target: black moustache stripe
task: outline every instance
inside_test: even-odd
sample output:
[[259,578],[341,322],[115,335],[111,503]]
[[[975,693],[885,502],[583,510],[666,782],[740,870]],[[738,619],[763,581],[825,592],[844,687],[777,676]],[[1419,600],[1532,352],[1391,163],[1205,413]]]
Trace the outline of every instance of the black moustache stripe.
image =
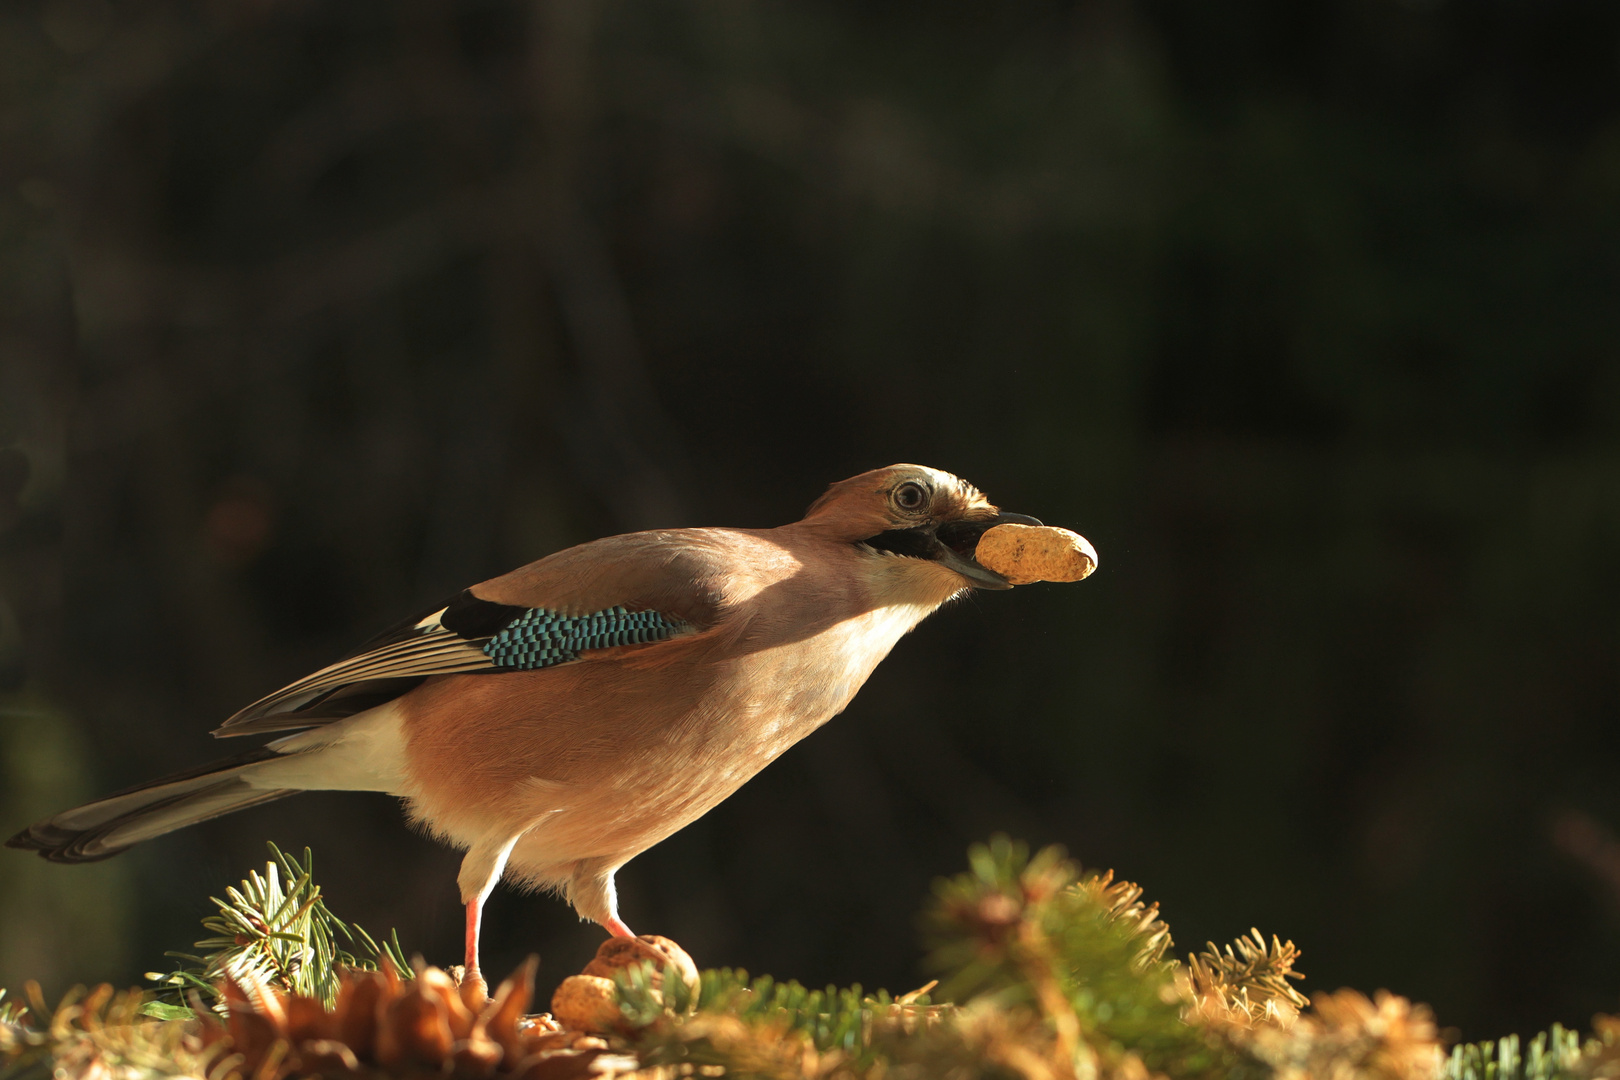
[[888,530],[863,541],[868,546],[898,555],[926,559],[935,557],[937,550],[932,528],[928,527]]

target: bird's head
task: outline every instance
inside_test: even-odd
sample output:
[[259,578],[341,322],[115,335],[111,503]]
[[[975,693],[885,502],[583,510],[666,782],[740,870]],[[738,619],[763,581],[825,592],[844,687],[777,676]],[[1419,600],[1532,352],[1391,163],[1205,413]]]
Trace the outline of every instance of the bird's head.
[[834,484],[811,506],[804,519],[840,539],[878,554],[916,560],[964,579],[961,584],[984,589],[1011,589],[1007,579],[980,565],[973,556],[981,535],[992,526],[1010,523],[1040,525],[1036,518],[1000,512],[978,489],[949,473],[919,465],[901,464],[870,471]]

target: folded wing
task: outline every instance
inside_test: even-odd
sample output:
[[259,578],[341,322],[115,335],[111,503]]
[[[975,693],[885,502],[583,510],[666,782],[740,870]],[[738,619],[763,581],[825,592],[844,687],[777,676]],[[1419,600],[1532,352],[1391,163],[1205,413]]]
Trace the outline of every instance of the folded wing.
[[378,635],[347,656],[256,701],[229,718],[214,734],[223,737],[302,729],[333,722],[397,698],[433,675],[496,674],[534,670],[577,661],[600,650],[653,645],[707,629],[716,603],[704,586],[706,565],[701,552],[682,550],[675,532],[617,537],[571,549],[469,590]]

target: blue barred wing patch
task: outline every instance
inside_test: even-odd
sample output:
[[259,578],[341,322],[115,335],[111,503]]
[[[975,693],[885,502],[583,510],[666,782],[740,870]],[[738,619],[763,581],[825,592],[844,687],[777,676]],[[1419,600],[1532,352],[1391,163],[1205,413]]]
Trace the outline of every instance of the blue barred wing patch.
[[483,647],[483,651],[497,667],[525,670],[542,668],[577,659],[580,651],[665,640],[676,635],[686,628],[684,623],[670,619],[656,611],[631,612],[620,605],[576,618],[543,608],[530,609],[495,633]]

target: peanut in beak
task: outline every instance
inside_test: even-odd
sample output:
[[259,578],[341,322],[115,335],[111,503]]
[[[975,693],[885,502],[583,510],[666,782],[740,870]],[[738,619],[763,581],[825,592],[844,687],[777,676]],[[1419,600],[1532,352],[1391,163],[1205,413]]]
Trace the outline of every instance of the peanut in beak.
[[1082,580],[1093,572],[1098,563],[1096,551],[1084,537],[1069,530],[1054,527],[1005,524],[988,529],[978,542],[974,557],[980,565],[1004,577],[1014,586],[1040,581],[1066,582]]

